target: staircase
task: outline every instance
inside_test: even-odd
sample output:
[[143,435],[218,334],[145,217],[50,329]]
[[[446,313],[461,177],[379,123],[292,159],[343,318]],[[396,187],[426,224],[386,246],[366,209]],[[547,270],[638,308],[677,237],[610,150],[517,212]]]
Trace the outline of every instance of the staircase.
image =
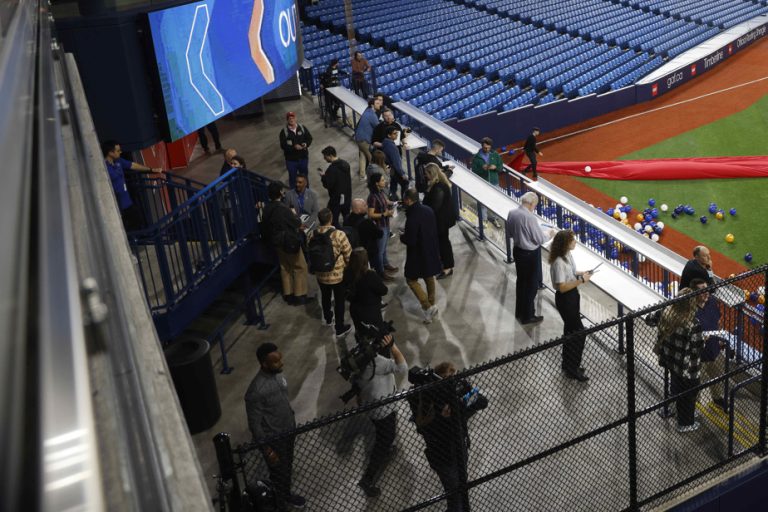
[[[267,201],[268,179],[249,171],[233,169],[211,183],[205,184],[169,173],[158,179],[137,173],[126,177],[132,196],[142,211],[146,228],[127,233],[131,248],[137,260],[145,297],[152,313],[159,337],[164,342],[175,338],[222,293],[254,264],[259,263],[274,267],[276,260],[273,250],[261,242],[259,224],[262,204]],[[245,294],[250,297],[258,294]]]

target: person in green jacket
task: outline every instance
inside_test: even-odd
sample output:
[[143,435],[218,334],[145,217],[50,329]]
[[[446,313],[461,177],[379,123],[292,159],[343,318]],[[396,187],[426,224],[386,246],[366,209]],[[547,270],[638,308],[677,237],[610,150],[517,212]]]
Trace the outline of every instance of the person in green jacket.
[[486,137],[481,140],[482,145],[480,151],[474,155],[472,162],[472,171],[476,174],[492,184],[497,186],[499,183],[499,173],[502,169],[502,163],[500,155],[496,151],[492,151],[493,143],[492,139]]

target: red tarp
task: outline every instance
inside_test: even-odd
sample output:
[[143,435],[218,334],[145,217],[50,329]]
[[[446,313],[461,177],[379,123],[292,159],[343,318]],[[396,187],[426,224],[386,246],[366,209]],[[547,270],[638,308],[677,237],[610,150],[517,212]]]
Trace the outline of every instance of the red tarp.
[[[621,180],[669,180],[768,177],[768,156],[744,156],[740,157],[725,157],[612,161],[574,162],[544,162],[539,159],[538,172],[543,173]],[[521,151],[512,161],[511,166],[518,171],[527,164],[527,159],[523,160]],[[586,165],[591,167],[591,173],[584,172]]]

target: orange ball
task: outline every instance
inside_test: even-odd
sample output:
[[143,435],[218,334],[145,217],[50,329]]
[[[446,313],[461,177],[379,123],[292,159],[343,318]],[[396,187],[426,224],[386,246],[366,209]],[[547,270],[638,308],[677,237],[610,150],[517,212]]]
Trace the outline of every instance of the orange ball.
[[745,300],[749,300],[751,294],[749,290],[743,289],[744,294],[745,296]]
[[642,222],[645,218],[643,214],[638,214],[636,215],[636,219],[638,222]]
[[760,304],[765,304],[765,296],[762,294],[758,296],[757,302]]

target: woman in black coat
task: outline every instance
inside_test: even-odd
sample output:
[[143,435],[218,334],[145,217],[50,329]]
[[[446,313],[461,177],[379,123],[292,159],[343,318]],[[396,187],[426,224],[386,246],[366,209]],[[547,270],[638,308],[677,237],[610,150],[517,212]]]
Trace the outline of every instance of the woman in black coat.
[[456,214],[452,198],[450,182],[437,164],[430,163],[425,166],[425,175],[427,183],[427,191],[422,202],[433,210],[436,216],[439,250],[442,263],[442,271],[436,279],[442,279],[453,275],[454,258],[448,230],[456,224]]
[[364,247],[358,247],[353,250],[348,264],[345,270],[344,282],[347,286],[348,293],[347,297],[350,302],[350,314],[357,332],[363,332],[365,328],[362,323],[374,326],[378,329],[383,322],[381,310],[382,306],[382,298],[387,294],[388,289],[377,272],[371,269],[368,264],[368,254]]

